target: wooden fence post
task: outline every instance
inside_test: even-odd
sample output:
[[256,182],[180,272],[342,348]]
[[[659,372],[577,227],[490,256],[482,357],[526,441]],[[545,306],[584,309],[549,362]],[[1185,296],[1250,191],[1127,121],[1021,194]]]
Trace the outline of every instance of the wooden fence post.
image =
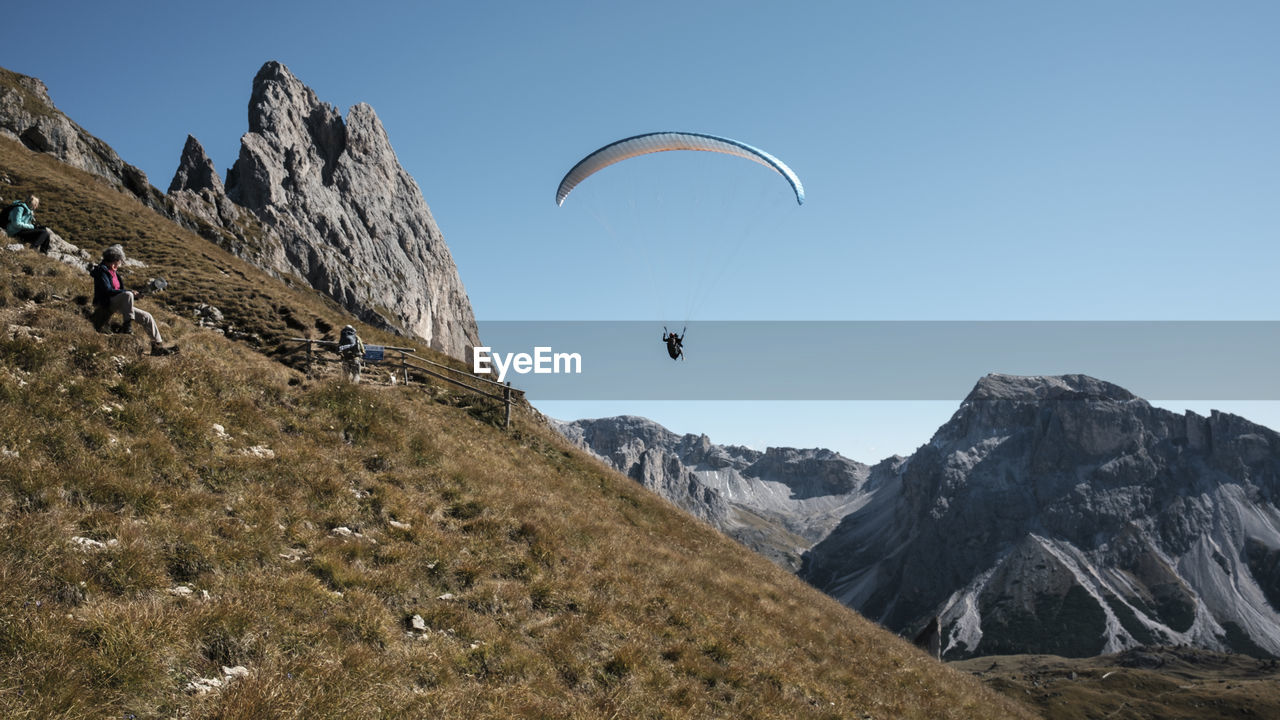
[[310,377],[312,373],[312,343],[311,339],[307,339],[307,376]]
[[510,424],[511,413],[512,391],[510,382],[507,382],[503,392],[505,408],[505,413],[504,428],[509,430]]

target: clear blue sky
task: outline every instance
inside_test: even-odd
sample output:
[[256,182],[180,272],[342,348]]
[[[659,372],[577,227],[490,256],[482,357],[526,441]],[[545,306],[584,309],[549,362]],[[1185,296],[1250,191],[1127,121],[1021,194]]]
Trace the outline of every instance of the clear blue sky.
[[[187,134],[199,138],[223,175],[237,157],[253,75],[266,60],[279,60],[323,99],[343,110],[362,101],[375,108],[404,167],[414,176],[442,229],[480,320],[678,320],[690,311],[682,289],[700,289],[692,317],[705,320],[1068,319],[1276,319],[1280,288],[1274,277],[1280,253],[1280,4],[1272,2],[869,2],[401,2],[108,3],[47,0],[23,13],[0,51],[0,65],[45,80],[58,107],[167,189]],[[642,413],[680,432],[704,431],[717,442],[832,447],[865,462],[914,449],[955,409],[951,403],[636,403],[548,405],[556,417]],[[756,144],[786,161],[803,179],[809,198],[801,209],[785,202],[786,184],[760,167],[732,158],[646,158],[602,172],[556,208],[554,186],[573,162],[597,146],[629,134],[669,129],[711,132]],[[1222,406],[1276,426],[1273,404]],[[702,205],[718,203],[715,218],[692,217]],[[671,269],[674,290],[653,271]]]

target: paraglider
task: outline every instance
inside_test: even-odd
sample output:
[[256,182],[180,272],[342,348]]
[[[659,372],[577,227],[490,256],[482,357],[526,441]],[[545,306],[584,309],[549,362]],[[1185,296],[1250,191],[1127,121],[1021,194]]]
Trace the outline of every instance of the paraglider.
[[[660,152],[682,150],[712,152],[743,158],[765,166],[784,178],[790,186],[798,204],[803,205],[805,198],[804,187],[797,175],[779,159],[760,149],[733,139],[700,133],[667,131],[643,134],[622,139],[608,144],[592,152],[579,161],[564,175],[556,191],[556,206],[562,206],[570,193],[581,183],[594,174],[611,165],[643,155]],[[667,331],[664,326],[663,341],[672,360],[684,359],[683,342],[686,329],[679,334]]]

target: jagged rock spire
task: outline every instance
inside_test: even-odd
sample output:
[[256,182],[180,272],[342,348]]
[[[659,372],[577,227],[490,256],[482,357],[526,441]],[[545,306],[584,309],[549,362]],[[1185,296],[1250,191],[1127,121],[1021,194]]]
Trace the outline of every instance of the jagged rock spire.
[[167,191],[170,195],[183,190],[198,192],[207,189],[219,194],[224,192],[223,186],[213,162],[207,155],[203,147],[195,137],[188,135],[178,167]]
[[270,259],[269,270],[298,275],[367,322],[423,339],[433,348],[460,358],[479,341],[473,311],[449,251],[415,180],[400,166],[384,127],[370,105],[354,104],[344,121],[337,108],[324,103],[283,65],[274,61],[266,63],[255,76],[248,111],[249,130],[241,139],[240,155],[227,175],[225,198],[259,218],[277,248],[262,248],[260,257]]

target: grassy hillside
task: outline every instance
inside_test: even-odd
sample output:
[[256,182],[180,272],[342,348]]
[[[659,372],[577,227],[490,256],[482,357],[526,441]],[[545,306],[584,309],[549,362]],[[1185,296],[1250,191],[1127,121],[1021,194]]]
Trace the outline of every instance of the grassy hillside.
[[[43,197],[38,219],[95,255],[114,241],[150,266],[140,276],[165,276],[172,291],[144,303],[183,350],[177,357],[149,358],[143,337],[96,335],[85,318],[89,277],[28,250],[0,253],[0,539],[0,716],[7,718],[350,718],[377,717],[608,718],[982,718],[1035,716],[968,675],[945,667],[579,452],[524,412],[505,433],[486,407],[445,387],[351,386],[329,379],[309,379],[285,363],[279,339],[347,323],[336,305],[266,275],[162,219],[99,180],[0,138],[0,193],[7,199],[34,191]],[[190,306],[209,301],[262,343],[238,343],[191,323]],[[224,685],[201,693],[201,680]]]

